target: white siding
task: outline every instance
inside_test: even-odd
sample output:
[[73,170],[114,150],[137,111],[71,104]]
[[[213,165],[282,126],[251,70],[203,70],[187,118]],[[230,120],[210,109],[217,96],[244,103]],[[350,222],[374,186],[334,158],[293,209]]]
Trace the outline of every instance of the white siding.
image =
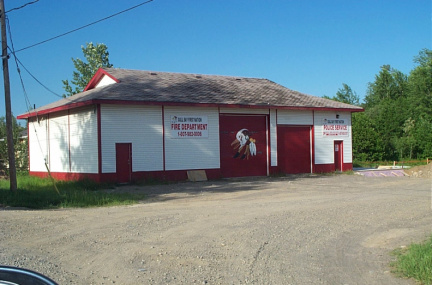
[[[333,149],[335,140],[339,141],[342,140],[343,142],[343,163],[352,163],[352,155],[351,114],[348,112],[315,112],[314,116],[315,154],[315,164],[327,164],[334,163],[334,151]],[[345,120],[348,125],[349,136],[334,137],[336,136],[323,136],[323,123],[324,119],[335,119],[337,114],[339,114],[339,119]]]
[[242,108],[220,108],[220,113],[235,114],[263,114],[268,115],[269,113],[269,109],[260,109]]
[[30,165],[30,171],[39,172],[47,172],[45,164],[45,159],[48,163],[49,154],[48,141],[48,124],[47,117],[41,117],[39,116],[37,121],[35,117],[29,120],[29,143]]
[[[165,107],[164,111],[165,133],[165,164],[166,170],[204,169],[220,168],[219,131],[219,116],[217,108],[178,107]],[[191,138],[185,139],[173,138],[171,135],[171,116],[207,116],[208,120],[208,138]]]
[[111,173],[116,172],[116,156],[115,143],[132,143],[132,171],[156,171],[163,170],[163,139],[162,116],[162,107],[156,106],[133,106],[101,105],[101,129],[102,151],[102,173]]
[[96,84],[96,88],[105,86],[110,85],[115,83],[117,82],[108,76],[104,75],[97,85]]
[[277,166],[277,111],[275,110],[270,110],[270,142],[271,158],[270,156],[271,162],[271,166]]
[[313,125],[313,113],[312,111],[292,110],[278,110],[277,115],[277,120],[278,124],[287,125]]
[[65,112],[57,113],[54,115],[50,115],[49,120],[49,143],[50,155],[49,166],[51,172],[70,172],[69,161],[69,145],[68,122],[68,115],[66,110]]
[[71,172],[76,173],[98,173],[98,147],[97,116],[96,107],[92,107],[90,108],[70,111],[69,117],[70,135],[70,156]]

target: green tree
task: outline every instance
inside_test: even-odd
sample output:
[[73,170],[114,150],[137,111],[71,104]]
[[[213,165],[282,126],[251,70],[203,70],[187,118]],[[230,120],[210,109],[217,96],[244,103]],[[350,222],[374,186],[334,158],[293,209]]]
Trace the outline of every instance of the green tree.
[[377,132],[383,139],[384,154],[383,159],[390,160],[397,159],[396,143],[400,150],[401,141],[397,140],[404,135],[402,127],[409,116],[409,109],[407,106],[409,102],[408,97],[408,77],[399,71],[390,67],[389,64],[381,67],[380,71],[375,77],[375,81],[369,84],[364,105],[366,115],[373,121]]
[[380,71],[375,77],[375,82],[369,83],[367,93],[365,97],[365,102],[364,107],[366,108],[373,107],[379,105],[381,101],[386,100],[396,100],[399,98],[407,96],[408,80],[407,76],[401,72],[395,69],[390,67],[390,65],[383,65]]
[[344,83],[343,82],[343,87],[337,90],[336,95],[333,99],[337,101],[349,104],[358,106],[360,101],[359,97],[351,88],[351,87]]
[[424,49],[418,53],[420,54],[414,58],[414,62],[418,64],[410,73],[409,78],[410,105],[413,117],[417,118],[423,115],[432,116],[432,50]]
[[81,46],[82,51],[86,61],[84,61],[78,58],[72,58],[73,63],[76,70],[73,73],[73,79],[71,80],[72,86],[69,82],[69,80],[62,80],[63,84],[63,87],[67,94],[63,94],[64,97],[73,95],[83,91],[92,77],[96,72],[99,68],[108,67],[108,68],[113,66],[109,61],[109,54],[108,49],[106,45],[102,43],[98,43],[95,45],[92,43],[87,43],[85,47]]
[[342,83],[343,87],[339,89],[336,93],[336,96],[332,97],[330,97],[326,95],[322,96],[324,98],[334,100],[340,102],[358,106],[360,101],[359,96],[352,90],[350,86],[344,83]]
[[423,158],[432,157],[432,118],[426,115],[422,115],[417,120],[415,129],[413,131],[413,135],[416,143],[417,149],[417,158]]
[[381,161],[384,157],[384,146],[383,139],[377,131],[374,123],[365,112],[361,113],[354,113],[352,117],[352,134],[353,152],[353,156],[354,160],[365,161]]
[[[28,165],[28,139],[21,139],[22,133],[25,129],[25,127],[22,127],[17,121],[15,117],[11,117],[13,118],[12,126],[13,132],[13,138],[15,149],[15,154],[16,164],[17,168],[27,169]],[[8,153],[6,135],[6,121],[5,117],[0,117],[0,168],[2,171],[5,170],[9,160]]]

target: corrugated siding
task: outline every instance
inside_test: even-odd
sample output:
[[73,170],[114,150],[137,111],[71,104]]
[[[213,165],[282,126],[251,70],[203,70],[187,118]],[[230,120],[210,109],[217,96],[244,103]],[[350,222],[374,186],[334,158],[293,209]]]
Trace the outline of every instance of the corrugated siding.
[[277,117],[277,111],[275,110],[270,110],[270,142],[271,158],[270,156],[271,162],[271,166],[277,166]]
[[263,114],[268,115],[269,113],[269,109],[261,109],[239,108],[220,108],[220,113],[233,114]]
[[[346,112],[342,113],[330,112],[315,112],[314,118],[315,122],[314,128],[315,142],[315,164],[325,164],[334,163],[334,140],[343,141],[343,163],[352,163],[352,143],[351,114]],[[330,136],[323,136],[323,123],[324,119],[334,119],[336,116],[336,114],[339,114],[339,119],[342,119],[346,121],[348,125],[349,136],[340,137]]]
[[88,108],[74,111],[70,111],[69,117],[70,133],[70,154],[71,172],[78,173],[98,173],[98,160],[97,117],[95,106],[91,108]]
[[49,162],[50,171],[55,172],[69,172],[69,145],[68,122],[67,110],[66,112],[57,113],[56,116],[50,115],[49,120],[49,138],[50,158]]
[[156,171],[163,170],[163,140],[162,117],[162,108],[159,106],[133,106],[101,105],[101,126],[102,148],[102,173],[111,173],[116,172],[116,156],[115,143],[132,143],[132,171]]
[[287,125],[313,125],[313,115],[312,111],[289,110],[288,110],[278,110],[277,114],[277,118],[278,124]]
[[48,124],[47,117],[38,117],[39,120],[33,119],[29,120],[29,143],[30,165],[30,171],[45,172],[47,171],[45,164],[45,158],[48,163],[48,158],[49,152],[47,140],[48,140]]
[[[165,133],[165,164],[166,170],[199,169],[205,169],[220,168],[219,116],[217,108],[175,107],[165,107],[164,111]],[[173,138],[171,135],[171,116],[207,116],[208,120],[208,138],[189,138],[185,139]]]

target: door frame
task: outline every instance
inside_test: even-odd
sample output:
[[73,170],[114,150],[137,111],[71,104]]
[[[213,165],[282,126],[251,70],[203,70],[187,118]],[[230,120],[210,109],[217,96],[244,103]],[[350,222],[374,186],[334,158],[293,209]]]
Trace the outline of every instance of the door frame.
[[335,171],[343,171],[343,141],[341,140],[336,140],[335,139],[333,148],[334,152],[334,165]]

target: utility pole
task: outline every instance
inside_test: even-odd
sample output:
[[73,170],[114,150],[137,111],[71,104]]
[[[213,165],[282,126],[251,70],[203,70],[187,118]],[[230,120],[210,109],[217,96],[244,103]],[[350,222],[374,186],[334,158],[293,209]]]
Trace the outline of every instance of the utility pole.
[[7,45],[5,11],[4,0],[0,0],[0,18],[1,30],[2,52],[2,62],[3,68],[4,86],[5,98],[6,118],[7,140],[9,164],[10,191],[16,191],[17,189],[16,168],[15,161],[15,155],[13,139],[12,113],[11,110],[10,85],[9,78],[8,55]]

